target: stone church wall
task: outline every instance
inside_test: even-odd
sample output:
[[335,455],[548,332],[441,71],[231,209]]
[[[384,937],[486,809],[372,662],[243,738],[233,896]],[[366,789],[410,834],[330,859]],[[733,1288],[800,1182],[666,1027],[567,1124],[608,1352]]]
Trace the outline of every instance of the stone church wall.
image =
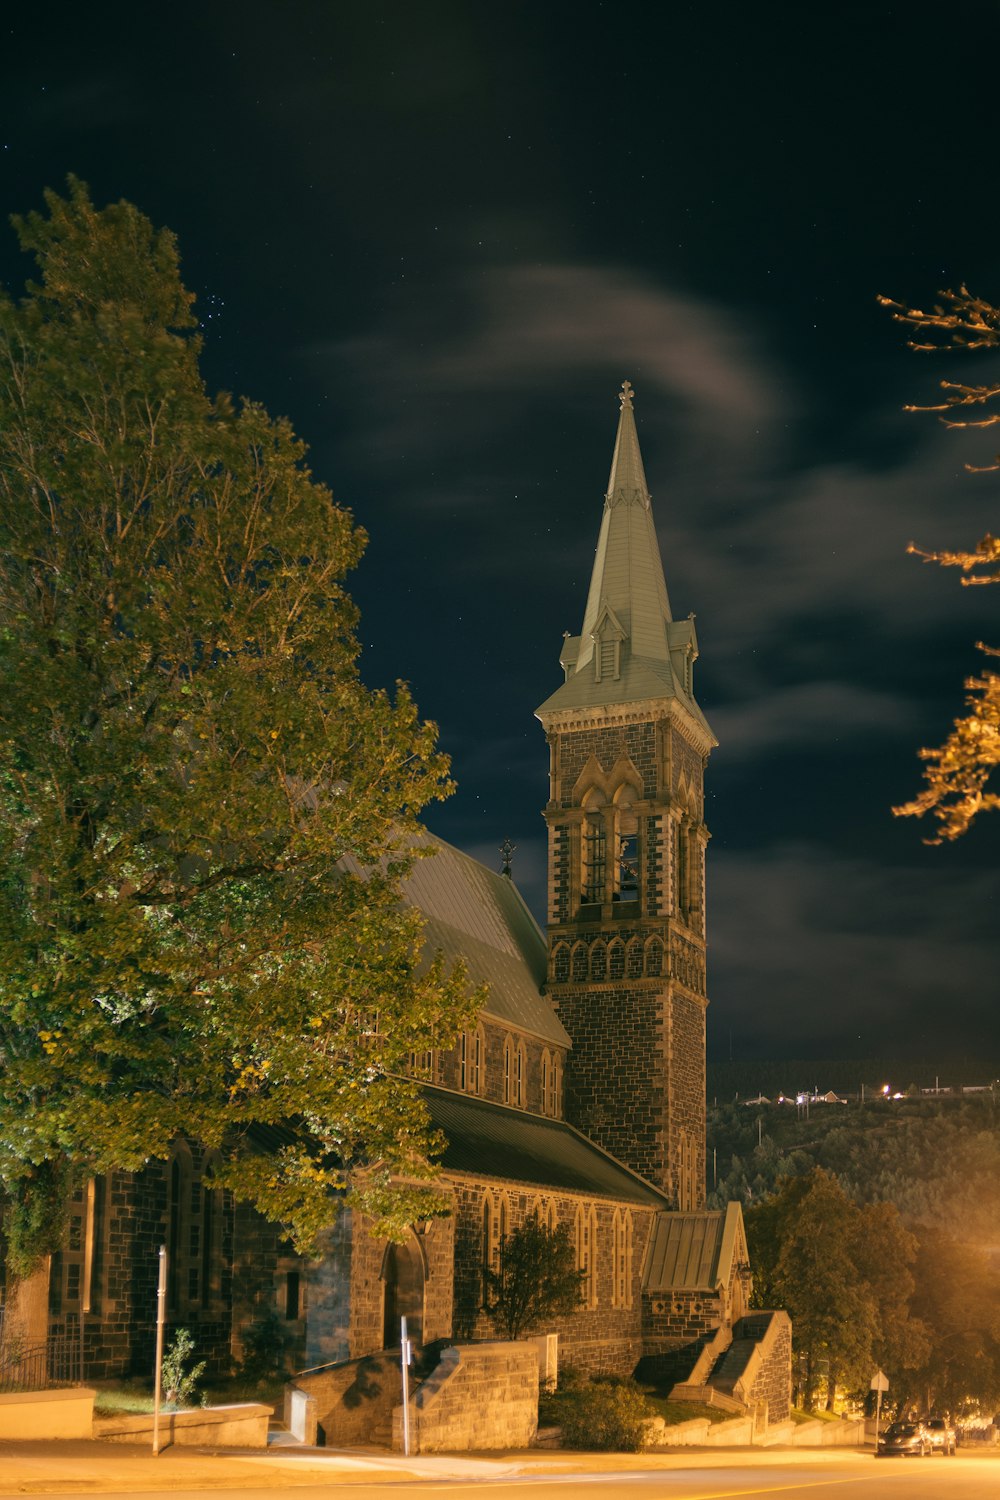
[[[542,1052],[547,1048],[553,1061],[557,1059],[560,1076],[566,1076],[567,1050],[482,1016],[482,1022],[486,1043],[482,1081],[479,1096],[495,1103],[504,1104],[504,1043],[507,1036],[511,1037],[515,1045],[520,1041],[525,1043],[526,1060],[524,1109],[535,1114],[543,1114],[542,1084]],[[453,1049],[439,1056],[435,1081],[441,1086],[458,1091],[460,1086],[458,1049]]]
[[671,1126],[670,1137],[673,1149],[672,1182],[679,1182],[679,1144],[682,1130],[694,1147],[693,1200],[682,1207],[699,1210],[704,1204],[706,1175],[705,1150],[706,1126],[706,1107],[705,1042],[706,1018],[704,1002],[685,995],[672,985],[669,1000],[671,1013],[669,1075],[669,1106]]
[[509,1212],[509,1231],[525,1221],[540,1195],[555,1207],[556,1223],[568,1225],[572,1239],[578,1206],[597,1208],[596,1255],[597,1287],[596,1307],[580,1307],[579,1311],[532,1332],[559,1332],[559,1365],[571,1364],[590,1373],[631,1374],[642,1353],[641,1269],[652,1225],[652,1211],[630,1204],[633,1228],[630,1283],[627,1307],[613,1306],[613,1215],[617,1204],[603,1200],[590,1200],[577,1195],[528,1190],[521,1184],[493,1179],[477,1181],[466,1179],[455,1182],[455,1338],[464,1341],[496,1338],[496,1331],[482,1307],[483,1194],[506,1195]]
[[566,1118],[611,1154],[649,1180],[665,1187],[668,1179],[666,1086],[668,1071],[664,1039],[666,998],[661,985],[643,984],[628,987],[618,983],[603,988],[589,984],[585,990],[563,985],[554,990],[559,1015],[575,1043],[566,1088]]
[[719,1297],[703,1291],[680,1290],[656,1295],[643,1294],[643,1337],[644,1351],[649,1355],[657,1355],[688,1347],[717,1329],[723,1317],[723,1307]]

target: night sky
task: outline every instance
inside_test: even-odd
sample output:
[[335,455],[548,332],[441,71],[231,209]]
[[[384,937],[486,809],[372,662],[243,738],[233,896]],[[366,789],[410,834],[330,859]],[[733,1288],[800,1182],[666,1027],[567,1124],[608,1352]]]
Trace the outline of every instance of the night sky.
[[[999,4],[844,4],[819,10],[797,4],[309,3],[31,7],[0,24],[0,209],[26,211],[74,171],[102,203],[125,196],[175,232],[205,328],[205,378],[287,415],[311,447],[311,465],[371,535],[352,590],[362,610],[363,674],[373,686],[405,678],[451,754],[460,791],[428,817],[433,830],[497,868],[502,839],[515,841],[514,876],[542,918],[547,750],[533,711],[559,684],[561,635],[579,632],[614,440],[621,380],[629,378],[675,616],[698,616],[697,696],[720,741],[708,771],[710,1060],[781,1057],[997,1058],[1000,816],[984,819],[955,847],[925,847],[923,824],[890,816],[920,785],[916,746],[940,742],[962,705],[962,679],[979,668],[976,639],[1000,643],[1000,589],[961,589],[956,573],[922,565],[905,546],[965,547],[997,524],[998,476],[963,472],[994,454],[989,435],[956,435],[902,405],[933,400],[940,377],[978,378],[982,363],[908,353],[877,292],[923,304],[958,282],[1000,300],[995,60],[1000,50]],[[28,268],[6,228],[0,237],[0,281],[18,289]]]

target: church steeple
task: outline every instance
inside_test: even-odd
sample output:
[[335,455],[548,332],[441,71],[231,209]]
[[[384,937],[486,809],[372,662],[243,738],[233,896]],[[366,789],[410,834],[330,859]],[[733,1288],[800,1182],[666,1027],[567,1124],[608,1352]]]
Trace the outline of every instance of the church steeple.
[[573,1042],[566,1097],[567,1118],[668,1193],[682,1211],[700,1207],[705,1193],[705,1027],[706,989],[704,769],[715,739],[694,698],[692,667],[698,653],[693,618],[676,622],[672,617],[635,424],[632,387],[622,384],[617,436],[581,634],[566,637],[561,658],[566,680],[538,710],[550,747],[548,939],[550,952],[548,991]]
[[673,621],[635,422],[632,385],[626,379],[619,394],[620,410],[617,435],[587,601],[580,636],[566,636],[561,659],[567,681],[541,706],[540,715],[559,709],[665,698],[679,698],[710,734],[693,696],[693,664],[699,654],[693,619]]

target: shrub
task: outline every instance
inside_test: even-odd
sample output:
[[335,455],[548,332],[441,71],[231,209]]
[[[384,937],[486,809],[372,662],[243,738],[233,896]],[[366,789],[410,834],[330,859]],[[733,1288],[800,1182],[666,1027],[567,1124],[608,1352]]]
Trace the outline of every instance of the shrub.
[[191,1369],[187,1369],[188,1361],[194,1350],[194,1339],[187,1329],[182,1328],[177,1331],[171,1344],[163,1356],[161,1366],[161,1382],[165,1403],[173,1407],[183,1407],[192,1400],[197,1385],[206,1367],[206,1361],[201,1361]]
[[281,1320],[274,1308],[269,1308],[241,1331],[242,1355],[239,1365],[239,1374],[245,1380],[256,1383],[264,1382],[286,1373],[288,1351],[291,1340]]
[[560,1410],[563,1444],[568,1447],[602,1451],[637,1452],[644,1447],[646,1436],[646,1422],[655,1415],[641,1390],[627,1382],[613,1384],[602,1382],[568,1392],[560,1400]]

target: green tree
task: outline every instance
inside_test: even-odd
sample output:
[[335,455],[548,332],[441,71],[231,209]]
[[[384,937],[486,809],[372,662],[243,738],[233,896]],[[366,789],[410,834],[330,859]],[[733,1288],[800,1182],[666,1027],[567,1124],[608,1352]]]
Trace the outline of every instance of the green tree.
[[912,1308],[929,1330],[929,1346],[924,1360],[907,1377],[904,1387],[911,1401],[921,1409],[960,1412],[969,1402],[991,1411],[1000,1401],[1000,1273],[989,1253],[979,1248],[959,1243],[950,1233],[924,1226],[917,1231],[919,1246],[915,1269],[916,1286]]
[[883,1362],[891,1376],[899,1365],[916,1364],[926,1352],[922,1326],[909,1319],[908,1304],[914,1286],[911,1268],[917,1247],[890,1204],[864,1209],[853,1203],[832,1176],[819,1169],[806,1176],[786,1179],[774,1196],[749,1212],[746,1222],[751,1261],[755,1276],[754,1301],[759,1305],[784,1307],[792,1318],[794,1347],[800,1357],[798,1397],[808,1410],[814,1405],[822,1371],[826,1372],[827,1406],[832,1407],[837,1385],[865,1386],[877,1362]]
[[[46,194],[47,211],[13,221],[40,274],[19,300],[0,291],[0,1177],[11,1201],[5,1228],[13,1270],[23,1273],[54,1241],[66,1178],[166,1157],[178,1132],[231,1150],[218,1180],[308,1243],[345,1199],[368,1210],[385,1233],[442,1206],[423,1107],[402,1074],[409,1051],[450,1044],[472,1008],[462,974],[420,959],[420,918],[399,900],[422,807],[450,791],[446,762],[403,685],[391,696],[364,686],[358,671],[357,615],[343,582],[362,554],[366,536],[309,471],[293,429],[252,402],[207,395],[198,367],[200,340],[172,238],[126,202],[96,211],[83,184],[71,179],[67,197]],[[293,1126],[261,1153],[252,1127]]]
[[[952,731],[941,746],[919,750],[925,765],[923,790],[912,800],[892,810],[896,815],[922,817],[930,813],[937,822],[937,832],[926,842],[935,844],[960,838],[980,812],[1000,808],[1000,794],[986,787],[1000,765],[1000,673],[987,669],[965,681],[967,714],[954,720]],[[1000,347],[1000,308],[972,295],[964,285],[957,291],[944,291],[930,313],[881,297],[879,302],[892,309],[893,317],[917,330],[919,336],[909,340],[910,348],[920,351],[978,351]],[[987,409],[1000,397],[1000,385],[994,381],[978,385],[942,380],[943,400],[926,407],[909,406],[907,410],[936,412],[949,429],[983,429],[1000,423],[1000,411]],[[1000,582],[1000,539],[988,533],[971,550],[927,552],[911,543],[908,550],[928,561],[962,569],[962,585],[984,585]],[[965,465],[973,473],[1000,469],[1000,455],[986,465]],[[1000,651],[979,641],[977,648],[988,658],[996,658]]]
[[505,1339],[515,1340],[546,1322],[573,1312],[580,1305],[582,1274],[577,1269],[568,1226],[564,1225],[549,1230],[532,1215],[501,1241],[498,1269],[486,1268],[484,1302],[488,1316]]

